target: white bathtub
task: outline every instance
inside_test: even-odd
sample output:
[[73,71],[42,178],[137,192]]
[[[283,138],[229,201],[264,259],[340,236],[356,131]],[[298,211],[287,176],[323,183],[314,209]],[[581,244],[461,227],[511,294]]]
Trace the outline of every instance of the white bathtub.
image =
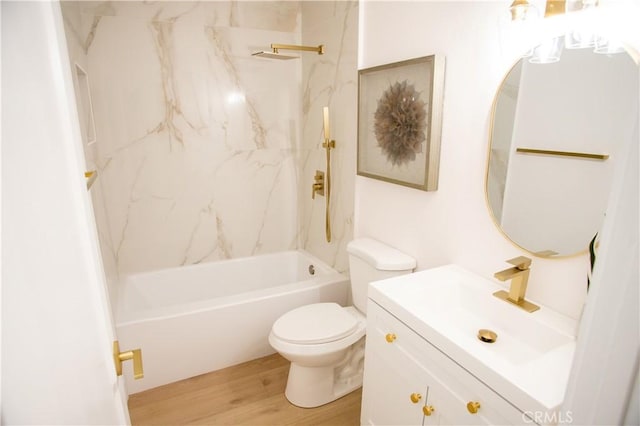
[[122,350],[142,348],[144,379],[133,380],[131,362],[124,363],[124,372],[128,393],[134,393],[275,353],[268,343],[268,335],[273,323],[279,316],[296,307],[315,302],[335,302],[345,306],[349,285],[348,278],[304,251],[285,252],[170,269],[128,276],[119,283],[116,316],[117,335]]

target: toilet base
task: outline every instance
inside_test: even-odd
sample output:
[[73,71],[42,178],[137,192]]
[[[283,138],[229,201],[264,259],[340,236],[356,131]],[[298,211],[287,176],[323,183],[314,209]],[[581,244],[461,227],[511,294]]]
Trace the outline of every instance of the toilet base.
[[303,366],[291,361],[285,394],[286,398],[294,405],[304,408],[311,408],[320,406],[333,401],[361,387],[363,380],[363,370],[364,338],[350,348],[346,357],[337,365],[317,367],[309,367]]
[[334,376],[334,367],[303,367],[291,362],[285,395],[288,401],[294,405],[304,408],[314,408],[331,402],[361,387],[362,385],[362,373],[358,377],[354,377],[346,383],[335,383]]

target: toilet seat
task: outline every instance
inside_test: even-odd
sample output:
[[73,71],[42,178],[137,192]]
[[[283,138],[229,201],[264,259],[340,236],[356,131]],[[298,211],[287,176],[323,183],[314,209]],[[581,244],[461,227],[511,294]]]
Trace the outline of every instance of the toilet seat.
[[359,323],[357,319],[344,308],[335,303],[317,303],[300,307],[288,312],[282,316],[273,324],[272,331],[273,336],[284,342],[302,345],[314,345],[332,342],[342,339],[354,333],[358,327]]

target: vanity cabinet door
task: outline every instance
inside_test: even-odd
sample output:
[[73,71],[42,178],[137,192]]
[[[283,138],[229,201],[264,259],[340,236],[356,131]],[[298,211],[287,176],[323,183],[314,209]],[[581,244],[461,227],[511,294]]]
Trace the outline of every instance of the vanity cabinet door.
[[416,361],[402,346],[406,330],[389,327],[379,321],[372,321],[368,327],[365,354],[365,370],[374,373],[364,375],[361,425],[423,425],[423,407],[427,399],[429,390],[424,372]]
[[[523,417],[521,412],[471,374],[378,305],[370,302],[367,309],[367,337],[363,391],[362,424],[380,425],[384,424],[429,425],[472,425],[533,424],[530,420]],[[410,400],[410,394],[421,388],[421,399],[414,405]]]

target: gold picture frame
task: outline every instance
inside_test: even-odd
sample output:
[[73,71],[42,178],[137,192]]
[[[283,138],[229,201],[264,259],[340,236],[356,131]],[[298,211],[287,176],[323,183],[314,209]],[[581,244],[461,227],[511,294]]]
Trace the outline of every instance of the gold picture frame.
[[431,55],[360,70],[358,74],[358,133],[357,174],[363,176],[426,191],[437,191],[438,183],[445,63],[444,56]]

